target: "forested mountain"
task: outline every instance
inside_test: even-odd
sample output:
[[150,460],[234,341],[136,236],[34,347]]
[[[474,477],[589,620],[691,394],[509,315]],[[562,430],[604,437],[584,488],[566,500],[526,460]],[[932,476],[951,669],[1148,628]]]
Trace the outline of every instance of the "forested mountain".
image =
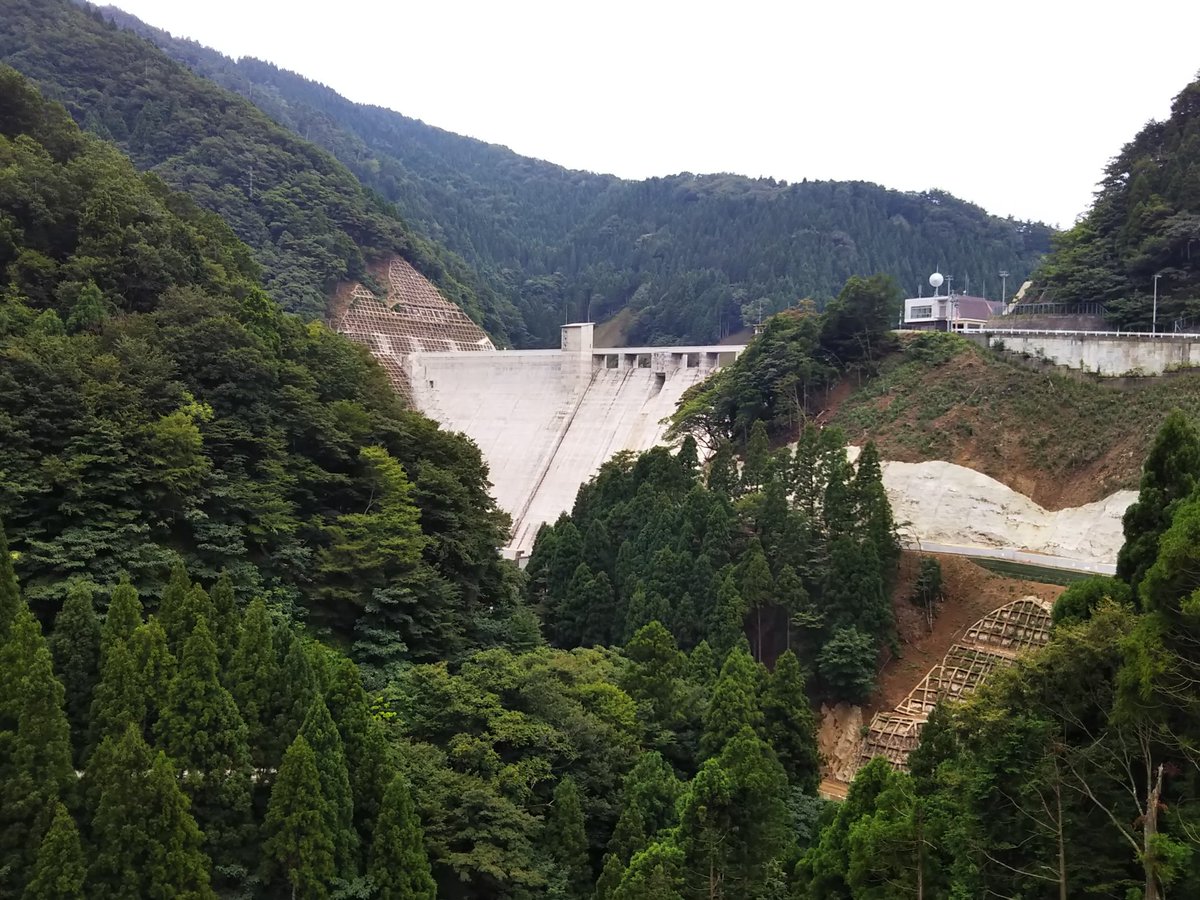
[[1157,276],[1159,329],[1170,331],[1175,318],[1189,318],[1188,330],[1196,331],[1200,314],[1200,78],[1184,88],[1174,100],[1168,120],[1150,123],[1110,161],[1090,211],[1071,229],[1056,239],[1053,253],[1046,258],[1035,274],[1040,299],[1064,303],[1099,302],[1107,304],[1111,321],[1123,327],[1150,330],[1155,282]]
[[1020,282],[1047,248],[1050,230],[1044,225],[994,218],[977,207],[940,192],[916,194],[891,191],[870,183],[806,182],[793,185],[732,175],[680,175],[637,182],[569,170],[442,130],[385,109],[352,103],[324,86],[256,59],[232,60],[192,42],[180,40],[109,7],[104,13],[145,35],[198,72],[252,100],[278,122],[329,150],[367,185],[391,201],[424,232],[459,253],[520,310],[531,341],[554,346],[563,318],[603,320],[627,308],[635,314],[628,335],[636,343],[711,341],[808,296],[823,304],[851,275],[885,272],[913,291],[936,266],[955,275],[955,287],[995,292],[998,271],[1006,269]]
[[274,123],[252,104],[196,75],[143,40],[66,0],[0,0],[0,59],[32,78],[50,98],[60,100],[83,127],[118,145],[142,170],[151,170],[176,189],[186,191],[201,206],[219,214],[251,248],[262,269],[265,288],[287,309],[313,318],[324,315],[327,297],[337,280],[362,277],[365,262],[398,253],[410,261],[502,342],[522,337],[519,315],[491,291],[476,284],[475,276],[460,259],[419,236],[399,220],[390,204],[362,187],[354,175],[328,153]]

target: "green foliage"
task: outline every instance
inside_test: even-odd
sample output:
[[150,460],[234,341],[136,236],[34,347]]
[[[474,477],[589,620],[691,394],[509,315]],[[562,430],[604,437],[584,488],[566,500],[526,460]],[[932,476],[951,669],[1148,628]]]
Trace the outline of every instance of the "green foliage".
[[75,779],[71,759],[70,729],[64,708],[64,689],[54,674],[51,654],[38,624],[26,605],[19,605],[7,636],[0,643],[0,683],[6,686],[0,704],[0,857],[6,864],[0,868],[0,886],[17,893],[33,873],[37,850],[50,825],[56,802],[67,797]]
[[612,894],[612,900],[683,900],[685,856],[683,852],[671,842],[659,842],[636,854]]
[[556,785],[544,825],[543,847],[552,863],[554,877],[551,883],[551,895],[584,899],[589,896],[594,881],[588,856],[588,847],[583,810],[578,788],[572,778],[566,776]]
[[3,518],[0,518],[0,640],[6,639],[21,603],[19,589],[12,563],[12,558],[5,531]]
[[1099,576],[1094,576],[1073,583],[1056,599],[1052,611],[1054,625],[1064,625],[1077,624],[1090,618],[1097,608],[1108,599],[1123,605],[1131,604],[1132,595],[1128,585],[1119,579]]
[[378,900],[436,900],[436,890],[424,844],[424,836],[407,783],[403,776],[397,775],[392,780],[384,793],[370,852],[368,874]]
[[93,825],[95,848],[88,875],[87,897],[118,898],[157,896],[185,897],[205,900],[216,897],[209,884],[210,862],[201,849],[202,835],[190,813],[188,799],[177,783],[178,774],[162,751],[154,752],[145,744],[138,729],[131,725],[117,742],[103,773],[104,781],[99,785],[100,799]]
[[358,835],[354,828],[354,803],[342,740],[323,698],[318,694],[313,700],[299,733],[314,754],[326,818],[325,831],[332,837],[336,872],[348,873],[353,870],[358,854]]
[[[1200,149],[1200,79],[1186,86],[1174,99],[1168,120],[1150,122],[1110,160],[1090,210],[1074,227],[1055,238],[1052,252],[1033,275],[1044,297],[1060,303],[1106,302],[1110,320],[1124,330],[1149,330],[1157,297],[1158,322],[1197,314],[1196,289],[1200,282],[1200,263],[1191,246],[1200,238],[1200,183],[1195,172]],[[1155,286],[1155,275],[1163,276]]]
[[758,690],[760,675],[757,664],[745,650],[736,647],[725,660],[704,717],[704,730],[701,738],[700,751],[702,758],[708,759],[720,755],[729,741],[747,727],[754,731],[760,731],[764,724],[763,714],[759,703]]
[[804,675],[794,653],[787,649],[777,660],[760,701],[764,719],[764,736],[778,757],[792,787],[814,795],[820,780],[820,756],[817,746],[817,722],[806,693]]
[[95,692],[91,713],[89,755],[108,738],[119,739],[131,724],[141,730],[147,715],[147,699],[133,653],[125,641],[118,641],[109,648],[101,663],[100,679]]
[[82,581],[72,586],[65,603],[55,620],[54,629],[49,644],[56,671],[66,690],[66,711],[71,728],[72,742],[77,757],[85,745],[88,736],[93,693],[99,677],[98,671],[101,631],[95,612],[91,587]]
[[73,900],[85,896],[84,889],[86,874],[86,864],[77,826],[64,805],[60,802],[55,805],[52,823],[39,847],[33,875],[22,896],[23,900]]
[[1127,508],[1122,518],[1125,540],[1118,556],[1117,576],[1130,585],[1135,594],[1142,579],[1157,555],[1159,539],[1170,523],[1174,505],[1192,494],[1196,487],[1200,464],[1200,433],[1180,410],[1173,410],[1160,429],[1143,467],[1138,499]]
[[137,590],[131,583],[127,575],[123,575],[117,586],[112,590],[108,607],[101,630],[100,660],[105,659],[108,649],[116,642],[129,640],[138,626],[142,624],[143,609]]
[[191,810],[204,834],[206,851],[216,865],[230,865],[245,858],[250,824],[250,762],[245,725],[236,704],[219,680],[217,647],[202,617],[188,639],[154,730],[157,745],[164,749],[181,773],[180,784],[191,800]]
[[817,673],[832,694],[852,703],[860,703],[866,700],[873,686],[876,657],[873,639],[852,626],[835,630],[822,649],[817,661]]
[[334,876],[334,835],[330,832],[328,804],[322,794],[316,756],[303,736],[297,736],[285,754],[273,787],[264,827],[264,875],[268,883],[288,892],[290,896],[307,900],[326,900],[329,896],[328,887]]

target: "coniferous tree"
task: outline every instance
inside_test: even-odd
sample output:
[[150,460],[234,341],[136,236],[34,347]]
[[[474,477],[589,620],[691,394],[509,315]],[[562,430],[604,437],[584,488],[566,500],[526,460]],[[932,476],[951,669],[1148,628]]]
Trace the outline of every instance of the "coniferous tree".
[[123,576],[117,586],[113,589],[101,630],[101,660],[115,641],[129,641],[135,630],[142,622],[143,608],[137,590],[130,582],[128,576]]
[[753,614],[755,659],[759,661],[763,659],[763,615],[765,610],[773,606],[775,593],[771,572],[761,545],[758,540],[754,539],[739,564],[738,579],[741,597],[745,609]]
[[155,733],[157,723],[168,707],[170,689],[177,673],[178,663],[168,648],[166,635],[156,617],[152,615],[147,621],[136,628],[129,643],[133,661],[145,706],[145,733],[150,736]]
[[873,544],[881,567],[881,575],[885,581],[889,580],[899,560],[900,548],[893,516],[883,483],[880,457],[874,442],[868,442],[862,450],[858,459],[853,489],[864,536]]
[[129,645],[123,640],[116,640],[107,647],[101,663],[100,679],[95,690],[91,712],[89,748],[86,757],[108,737],[120,738],[131,723],[141,730],[146,717],[146,702],[142,684]]
[[157,615],[168,637],[168,644],[173,654],[178,658],[182,652],[184,643],[190,635],[195,622],[189,611],[189,595],[192,585],[182,560],[177,559],[172,565],[169,578],[158,607]]
[[330,832],[327,804],[322,794],[316,759],[312,749],[302,735],[298,735],[286,752],[273,786],[263,831],[264,838],[262,849],[264,878],[269,886],[275,886],[280,892],[287,890],[295,900],[325,900],[329,897],[328,886],[335,874],[334,859],[334,837]]
[[1143,466],[1137,501],[1127,508],[1123,516],[1124,543],[1118,555],[1116,576],[1129,583],[1136,596],[1140,582],[1157,557],[1159,539],[1170,525],[1172,510],[1177,503],[1191,495],[1200,481],[1200,433],[1181,411],[1175,409],[1168,416],[1158,433]]
[[583,811],[578,788],[573,778],[563,777],[555,788],[550,808],[547,813],[544,826],[544,845],[553,864],[553,873],[565,897],[582,898],[588,895],[594,882],[588,857],[588,846]]
[[595,900],[613,900],[624,874],[626,866],[616,853],[609,853],[604,856],[601,874],[596,883]]
[[274,641],[280,663],[274,687],[272,706],[275,712],[274,725],[269,735],[273,744],[271,758],[279,760],[299,731],[318,693],[318,688],[307,639],[287,625],[280,623],[274,629]]
[[744,624],[746,605],[737,587],[736,581],[732,572],[726,572],[722,577],[719,573],[713,617],[709,627],[708,637],[717,660],[724,661],[729,653],[744,640]]
[[655,840],[660,832],[677,824],[677,802],[683,791],[683,786],[664,757],[656,751],[648,751],[641,754],[634,766],[624,778],[621,797],[621,811],[608,848],[625,865],[632,859],[633,855]]
[[407,782],[403,776],[397,774],[389,784],[383,796],[369,856],[368,875],[379,900],[435,900],[437,892],[424,842],[424,835]]
[[190,798],[192,813],[204,833],[206,852],[219,867],[249,861],[245,851],[250,833],[250,801],[251,773],[245,726],[233,698],[220,683],[216,648],[204,618],[200,618],[187,642],[167,696],[167,704],[155,726],[157,741],[181,772],[181,785]]
[[8,635],[0,649],[0,681],[4,686],[4,708],[0,718],[0,859],[5,861],[0,880],[5,876],[18,891],[31,875],[37,850],[50,824],[56,803],[74,786],[69,724],[64,710],[65,691],[54,673],[51,655],[38,623],[26,605],[20,601]]
[[341,738],[322,696],[317,693],[299,732],[314,753],[327,815],[327,830],[333,840],[335,864],[339,873],[348,874],[354,870],[359,852],[358,837],[354,827],[354,804],[344,749]]
[[718,446],[709,462],[706,484],[710,491],[724,497],[732,497],[736,496],[739,481],[736,462],[732,447],[728,441],[722,441]]
[[212,613],[210,626],[217,649],[222,671],[227,668],[239,642],[240,619],[234,595],[233,581],[226,571],[222,571],[210,594]]
[[375,822],[383,796],[391,782],[393,773],[385,737],[370,713],[367,698],[357,666],[344,656],[334,660],[330,686],[326,693],[327,706],[341,736],[349,772],[354,808],[354,824],[363,848],[369,847],[375,830]]
[[92,697],[99,677],[98,668],[100,641],[100,624],[95,612],[91,588],[84,582],[76,582],[70,589],[66,600],[57,617],[49,643],[56,671],[66,690],[66,710],[71,729],[74,756],[77,760],[88,739]]
[[113,742],[113,752],[103,772],[104,782],[99,787],[100,798],[92,829],[95,849],[88,875],[87,897],[103,900],[125,900],[132,897],[173,897],[212,900],[216,897],[210,886],[211,863],[201,848],[202,835],[189,810],[189,802],[178,783],[178,774],[164,753],[150,751],[137,727],[131,725],[120,739]]
[[779,759],[791,785],[810,794],[815,793],[820,780],[820,758],[816,737],[817,725],[805,691],[804,676],[795,654],[788,649],[777,659],[761,701],[765,724],[765,737]]
[[86,896],[84,889],[87,869],[78,829],[74,820],[63,803],[59,802],[55,806],[52,824],[44,837],[38,850],[33,875],[22,896],[22,900],[76,900]]
[[692,650],[688,658],[687,678],[707,691],[714,684],[718,674],[718,670],[716,656],[707,640],[701,640]]
[[701,757],[706,759],[719,755],[728,741],[746,727],[759,731],[763,728],[763,716],[758,695],[758,665],[743,648],[734,648],[725,660],[713,691],[704,719],[704,728],[700,745]]
[[2,518],[0,518],[0,642],[6,638],[20,606],[20,595]]
[[277,745],[272,736],[277,711],[276,702],[280,688],[280,668],[271,620],[265,600],[257,596],[247,608],[237,648],[225,673],[225,683],[238,706],[247,727],[247,740],[253,765],[258,770],[277,768],[280,758],[273,752]]
[[756,419],[752,427],[746,446],[746,455],[741,477],[742,491],[748,493],[761,491],[767,480],[767,470],[770,457],[770,446],[765,424],[762,419]]
[[669,605],[664,597],[656,592],[648,592],[643,586],[639,585],[629,601],[624,626],[624,633],[630,640],[645,626],[655,622],[662,623],[670,620],[671,614]]
[[685,884],[684,870],[685,860],[683,852],[672,842],[663,841],[653,844],[636,855],[624,872],[620,883],[612,895],[613,900],[683,900]]

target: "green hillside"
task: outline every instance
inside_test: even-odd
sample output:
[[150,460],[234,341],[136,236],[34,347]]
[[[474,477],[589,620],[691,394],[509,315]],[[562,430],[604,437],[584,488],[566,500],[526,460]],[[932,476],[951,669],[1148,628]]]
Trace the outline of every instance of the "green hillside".
[[956,275],[955,287],[997,285],[996,273],[1005,268],[1020,282],[1048,247],[1050,229],[1040,224],[999,219],[944,193],[905,194],[867,183],[809,182],[790,184],[726,174],[683,174],[637,182],[566,169],[439,129],[388,110],[352,103],[326,87],[253,58],[234,61],[194,43],[173,38],[111,8],[104,13],[150,37],[176,59],[256,103],[276,121],[328,149],[370,187],[393,202],[421,230],[464,256],[496,290],[519,308],[532,339],[553,346],[563,317],[605,320],[628,306],[638,314],[628,337],[635,343],[713,341],[764,315],[809,296],[821,302],[834,296],[849,276],[886,272],[911,291],[937,266]]
[[1200,78],[1184,88],[1174,100],[1167,120],[1150,123],[1110,161],[1092,207],[1076,226],[1056,239],[1054,251],[1035,272],[1038,299],[1062,303],[1101,302],[1107,304],[1111,321],[1122,328],[1150,330],[1156,274],[1158,279],[1158,329],[1170,331],[1174,319],[1183,319],[1191,332],[1200,329],[1200,88]]
[[388,203],[366,189],[331,155],[274,123],[250,103],[192,73],[143,40],[66,0],[0,0],[0,59],[34,80],[49,97],[61,101],[83,127],[118,145],[141,169],[152,170],[175,189],[186,191],[200,205],[222,216],[251,248],[263,271],[264,285],[285,308],[313,318],[324,314],[328,294],[340,279],[362,277],[367,261],[397,253],[408,259],[502,342],[522,335],[517,314],[490,291],[478,288],[463,261],[417,235],[398,218]]

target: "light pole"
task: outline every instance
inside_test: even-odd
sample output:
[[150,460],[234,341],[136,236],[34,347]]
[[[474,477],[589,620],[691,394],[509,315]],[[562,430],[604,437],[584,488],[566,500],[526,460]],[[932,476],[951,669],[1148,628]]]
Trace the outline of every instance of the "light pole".
[[1157,285],[1162,273],[1154,274],[1153,291],[1152,327],[1152,335],[1156,333],[1157,305]]
[[1008,270],[1002,270],[998,273],[1002,280],[1001,302],[1007,304],[1006,284],[1006,280],[1009,274]]

